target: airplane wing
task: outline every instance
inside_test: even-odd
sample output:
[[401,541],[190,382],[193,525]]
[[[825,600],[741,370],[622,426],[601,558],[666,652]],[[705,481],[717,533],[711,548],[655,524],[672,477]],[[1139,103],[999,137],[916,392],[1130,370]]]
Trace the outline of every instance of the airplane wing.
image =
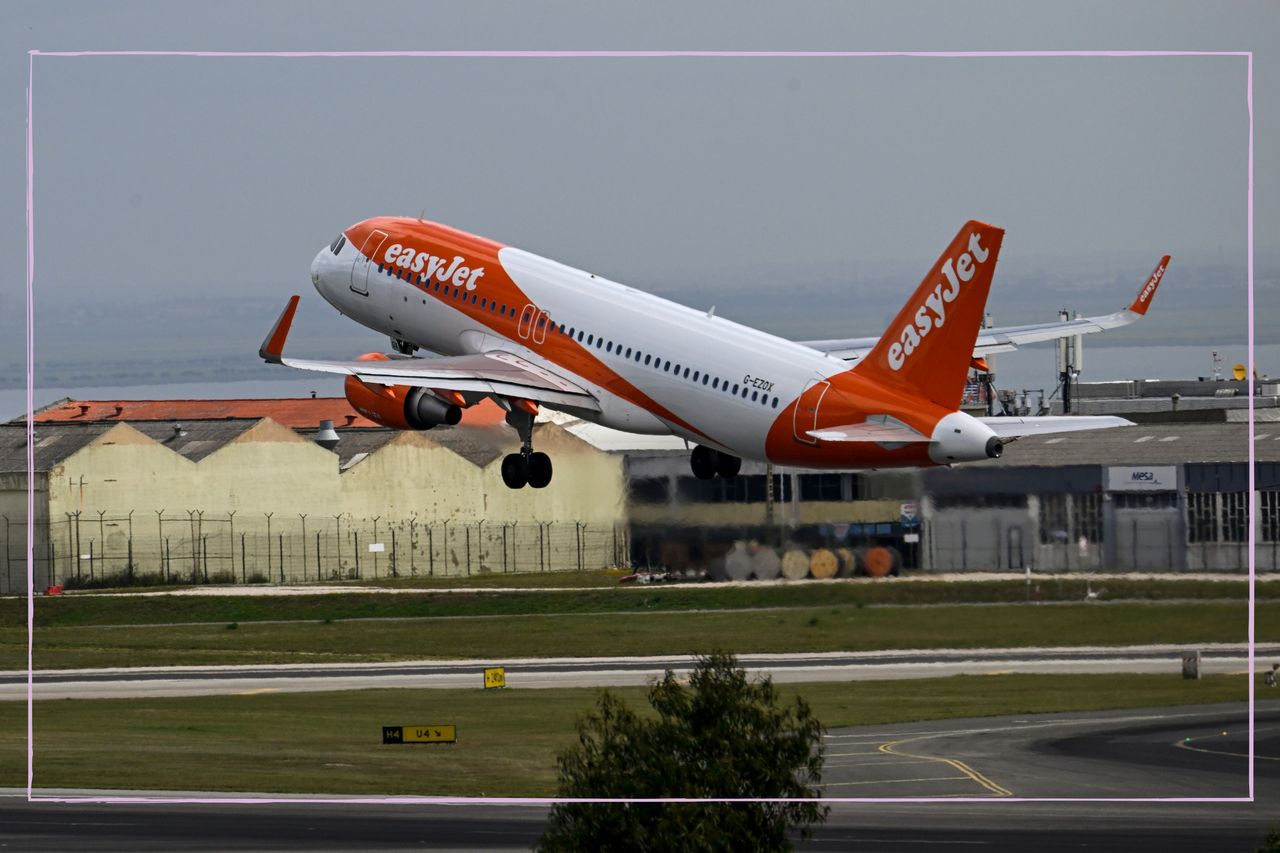
[[917,431],[893,417],[885,415],[874,415],[868,417],[865,422],[831,427],[808,431],[808,435],[820,440],[840,442],[869,442],[885,444],[928,443],[932,438]]
[[305,370],[350,375],[370,383],[385,385],[402,385],[463,392],[476,392],[595,410],[599,410],[599,404],[591,394],[560,376],[513,354],[499,351],[451,357],[419,358],[392,358],[388,360],[355,361],[308,360],[285,358],[282,352],[300,297],[294,295],[261,346],[259,354],[265,361]]
[[1133,422],[1117,416],[1054,416],[1032,417],[1010,417],[999,416],[978,418],[982,423],[991,428],[1000,439],[1013,439],[1025,436],[1133,426]]
[[[980,358],[985,355],[1014,350],[1023,345],[1094,333],[1130,324],[1145,315],[1171,257],[1166,255],[1161,259],[1128,308],[1110,314],[1048,323],[993,328],[980,330],[974,349],[974,356]],[[805,341],[799,343],[834,357],[849,361],[860,360],[875,346],[878,337]]]
[[[1132,422],[1116,416],[1074,416],[1006,417],[1001,416],[977,418],[1001,439],[1010,440],[1026,436],[1132,426]],[[825,428],[809,431],[808,435],[824,441],[837,442],[869,442],[887,445],[899,445],[913,443],[932,443],[930,437],[887,415],[869,416],[865,422]]]

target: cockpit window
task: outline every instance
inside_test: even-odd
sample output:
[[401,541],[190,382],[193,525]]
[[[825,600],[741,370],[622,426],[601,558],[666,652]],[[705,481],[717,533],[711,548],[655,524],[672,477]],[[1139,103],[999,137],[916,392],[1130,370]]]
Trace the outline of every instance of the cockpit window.
[[345,244],[346,240],[345,235],[341,234],[330,244],[331,253],[338,255]]

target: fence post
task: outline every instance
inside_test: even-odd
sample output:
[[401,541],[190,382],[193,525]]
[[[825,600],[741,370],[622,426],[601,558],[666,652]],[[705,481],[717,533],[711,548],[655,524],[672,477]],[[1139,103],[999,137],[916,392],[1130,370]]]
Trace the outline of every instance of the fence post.
[[464,525],[466,548],[465,552],[466,558],[466,571],[468,577],[471,573],[471,543],[470,530],[469,526]]
[[202,565],[205,583],[209,583],[210,579],[208,569],[207,544],[208,534],[202,534],[201,539]]
[[284,561],[283,548],[283,534],[278,534],[279,540],[279,555],[280,579],[281,585],[285,583]]
[[396,536],[394,526],[391,529],[391,543],[392,547],[389,559],[389,569],[391,577],[398,577],[398,574],[396,564]]
[[585,525],[580,522],[575,522],[575,527],[577,554],[577,566],[580,573],[583,569],[583,530]]
[[354,544],[355,566],[355,572],[357,580],[361,577],[360,572],[359,532],[358,531],[353,531]]
[[[376,516],[372,519],[373,523],[373,538],[371,544],[376,544],[378,539],[377,532],[377,523],[380,517],[381,516]],[[378,576],[378,552],[373,550],[373,573],[375,580]]]
[[543,523],[539,521],[539,559],[540,571],[546,571],[546,566],[544,556],[544,543],[545,545],[544,528]]
[[241,567],[242,571],[242,583],[247,583],[246,568],[246,556],[245,533],[242,532],[241,539],[241,549],[242,563]]
[[322,569],[321,562],[321,537],[320,532],[317,531],[316,536],[316,546],[315,553],[316,557],[317,581],[321,580]]
[[429,524],[427,527],[428,549],[429,577],[434,577],[434,561],[433,538],[433,527]]
[[91,537],[89,544],[89,554],[88,552],[89,560],[90,576],[91,582],[94,578],[94,541]]
[[477,521],[477,547],[479,568],[482,573],[484,570],[484,555],[483,520]]
[[[234,582],[234,517],[236,510],[228,511],[230,550],[229,548],[230,560],[230,573],[233,584]],[[242,579],[244,575],[243,556],[242,556]]]
[[168,538],[164,538],[164,558],[163,571],[165,580],[167,581],[171,575],[170,556],[170,544]]
[[271,577],[273,567],[271,561],[270,545],[271,527],[271,519],[273,515],[273,512],[265,512],[267,531],[267,550],[268,567],[267,575],[268,581]]
[[163,535],[163,526],[162,517],[165,509],[156,510],[157,518],[157,530],[158,534],[157,541],[158,558],[159,570],[162,576],[164,575],[166,563],[165,554],[163,547],[164,538]]
[[503,569],[504,573],[508,573],[508,557],[507,553],[508,549],[508,524],[503,524]]
[[301,560],[302,566],[302,580],[305,581],[305,575],[307,562],[306,547],[306,527],[305,525],[307,514],[299,513],[302,524],[301,544],[302,550],[302,556]]
[[[99,534],[98,541],[103,542],[103,549],[101,553],[101,558],[104,564],[104,576],[108,570],[106,562],[107,560],[107,550],[104,523],[105,510],[99,510]],[[91,570],[91,578],[92,576],[92,568]]]
[[416,546],[416,517],[411,517],[410,522],[410,562],[411,576],[416,576],[415,554],[414,553]]
[[511,523],[512,531],[512,571],[518,573],[518,549],[519,545],[518,538],[518,520]]

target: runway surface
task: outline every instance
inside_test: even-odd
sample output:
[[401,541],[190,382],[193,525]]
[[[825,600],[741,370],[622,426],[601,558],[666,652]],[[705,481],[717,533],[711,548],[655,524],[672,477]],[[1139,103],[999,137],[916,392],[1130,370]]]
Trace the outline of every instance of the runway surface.
[[[828,821],[801,850],[904,851],[908,850],[1059,851],[1075,850],[1252,851],[1268,830],[1280,826],[1280,700],[1257,707],[1256,803],[1026,801],[1021,797],[1246,797],[1246,709],[1243,704],[957,720],[834,730],[827,734],[826,796],[923,797],[940,799],[921,803],[878,802],[834,804]],[[19,795],[0,797],[0,836],[12,848],[28,850],[366,850],[526,850],[540,834],[546,809],[536,806],[333,803],[245,804],[30,802]],[[37,792],[37,796],[71,797],[121,792]]]
[[[169,697],[241,693],[329,691],[380,688],[453,688],[482,686],[484,667],[505,665],[508,688],[592,687],[642,685],[671,669],[684,673],[695,663],[691,656],[666,657],[572,658],[495,661],[482,660],[292,665],[127,668],[41,671],[35,674],[34,696],[38,699],[85,698]],[[739,663],[753,674],[769,674],[778,683],[943,677],[962,674],[1022,673],[1179,673],[1185,646],[1139,646],[1133,647],[892,651],[888,652],[740,655]],[[1241,644],[1201,644],[1201,673],[1242,673],[1248,669],[1247,648]],[[27,698],[26,672],[0,672],[0,701]],[[1258,648],[1258,669],[1280,655],[1280,645]]]

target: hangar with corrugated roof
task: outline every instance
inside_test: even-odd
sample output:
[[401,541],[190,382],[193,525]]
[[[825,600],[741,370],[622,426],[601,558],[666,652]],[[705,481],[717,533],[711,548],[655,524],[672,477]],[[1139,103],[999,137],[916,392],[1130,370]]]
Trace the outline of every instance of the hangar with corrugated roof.
[[[295,423],[285,426],[270,417],[242,418],[243,411],[272,412],[273,400],[222,409],[226,416],[172,402],[143,411],[156,419],[129,419],[131,403],[118,415],[112,406],[76,419],[81,402],[54,407],[34,427],[34,556],[38,588],[76,578],[78,582],[125,573],[242,582],[455,574],[608,567],[626,563],[625,492],[622,459],[596,449],[554,423],[539,424],[535,440],[561,463],[557,478],[547,489],[515,492],[495,487],[501,457],[519,445],[515,433],[492,416],[461,427],[410,433],[352,422],[338,414],[337,445],[328,450],[315,441],[320,412],[331,421],[335,400],[292,401],[280,416]],[[13,593],[25,587],[27,448],[25,423],[0,424],[0,534],[3,538],[0,589]]]

